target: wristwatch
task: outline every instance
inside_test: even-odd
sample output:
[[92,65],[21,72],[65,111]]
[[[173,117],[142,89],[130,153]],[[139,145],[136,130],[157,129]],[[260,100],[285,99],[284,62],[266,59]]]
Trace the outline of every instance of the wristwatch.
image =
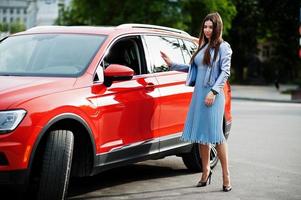
[[211,90],[214,95],[217,95],[219,93],[213,89],[211,89]]

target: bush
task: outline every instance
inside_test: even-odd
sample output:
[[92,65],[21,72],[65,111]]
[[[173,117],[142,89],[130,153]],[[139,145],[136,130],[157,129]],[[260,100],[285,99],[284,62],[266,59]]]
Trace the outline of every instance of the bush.
[[4,32],[15,33],[20,32],[26,30],[26,28],[24,24],[20,22],[15,22],[11,23],[0,23],[0,32]]

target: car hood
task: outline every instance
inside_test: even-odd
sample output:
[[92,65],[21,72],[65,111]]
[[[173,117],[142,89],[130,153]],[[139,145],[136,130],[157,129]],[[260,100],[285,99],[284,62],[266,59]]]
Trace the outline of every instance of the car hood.
[[29,77],[7,76],[0,76],[0,110],[5,110],[13,107],[13,105],[16,106],[25,101],[49,94],[64,91],[72,88],[77,78],[64,78],[58,77],[60,78],[52,77]]

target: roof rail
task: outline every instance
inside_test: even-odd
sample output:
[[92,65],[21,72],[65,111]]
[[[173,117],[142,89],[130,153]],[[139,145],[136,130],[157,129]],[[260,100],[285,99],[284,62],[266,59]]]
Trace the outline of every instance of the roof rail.
[[28,29],[25,31],[39,30],[41,30],[46,29],[52,27],[50,28],[55,27],[61,27],[63,26],[53,25],[41,25],[39,26],[35,26]]
[[129,23],[127,24],[122,24],[117,26],[117,28],[126,28],[130,27],[135,28],[144,28],[153,29],[164,30],[173,32],[182,34],[190,36],[190,34],[184,31],[178,29],[166,27],[162,26],[146,24]]

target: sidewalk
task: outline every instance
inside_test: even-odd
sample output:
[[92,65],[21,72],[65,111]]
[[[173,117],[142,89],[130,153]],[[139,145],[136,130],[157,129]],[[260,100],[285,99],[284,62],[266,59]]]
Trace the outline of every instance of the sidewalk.
[[299,100],[292,100],[291,98],[291,94],[286,94],[282,92],[285,91],[292,89],[296,89],[298,87],[295,85],[280,85],[280,89],[278,90],[276,89],[274,85],[266,86],[258,86],[246,85],[248,86],[240,85],[231,85],[232,93],[232,99],[246,100],[261,101],[279,102],[294,103],[301,103],[301,99]]

